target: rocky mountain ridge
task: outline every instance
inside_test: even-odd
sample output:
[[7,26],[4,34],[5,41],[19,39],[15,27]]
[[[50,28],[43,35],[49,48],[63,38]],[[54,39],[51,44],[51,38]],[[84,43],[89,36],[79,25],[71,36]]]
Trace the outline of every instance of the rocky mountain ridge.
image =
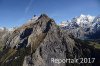
[[[96,48],[95,50],[93,46],[88,45],[88,42],[86,43],[78,39],[77,39],[72,35],[63,30],[58,27],[57,26],[54,20],[50,18],[45,14],[41,14],[36,20],[33,20],[27,24],[25,24],[20,27],[16,29],[10,34],[6,34],[6,38],[2,39],[4,45],[0,53],[0,66],[32,66],[82,66],[94,66],[99,64],[99,50],[95,52]],[[98,57],[98,59],[96,58],[96,61],[98,61],[93,63],[78,64],[80,63],[75,64],[65,63],[59,63],[61,64],[53,63],[51,62],[51,58],[57,58],[61,59],[70,58],[70,59],[75,58],[90,58],[88,57],[92,58],[93,57]]]

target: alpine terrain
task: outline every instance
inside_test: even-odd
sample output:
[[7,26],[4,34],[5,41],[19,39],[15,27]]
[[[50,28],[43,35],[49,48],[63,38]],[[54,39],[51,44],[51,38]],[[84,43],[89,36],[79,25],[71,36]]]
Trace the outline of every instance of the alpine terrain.
[[61,24],[58,25],[65,30],[69,30],[67,31],[72,34],[76,37],[82,39],[100,39],[100,16],[96,16],[95,18],[95,16],[85,15],[81,14],[80,16],[76,17],[71,20],[64,21],[63,20]]
[[[61,23],[60,27],[57,25],[53,19],[49,17],[45,14],[41,14],[39,17],[35,16],[26,23],[19,27],[11,30],[7,29],[0,29],[0,66],[99,66],[100,64],[100,44],[99,42],[82,40],[78,38],[98,38],[99,38],[100,20],[99,16],[97,17],[95,17],[87,15],[88,16],[83,15],[74,18],[70,21],[66,21]],[[55,59],[80,59],[80,60],[77,61],[80,63],[74,63],[73,61],[64,63],[59,63],[59,60],[55,60],[55,62],[52,61],[53,57]],[[82,64],[81,61],[82,63],[81,59],[80,58],[89,58],[92,60],[89,62],[87,61],[86,63],[84,60]],[[94,58],[94,62],[92,61],[93,59],[91,58]],[[98,35],[96,36],[91,36],[93,35]],[[63,24],[64,22],[64,26]]]

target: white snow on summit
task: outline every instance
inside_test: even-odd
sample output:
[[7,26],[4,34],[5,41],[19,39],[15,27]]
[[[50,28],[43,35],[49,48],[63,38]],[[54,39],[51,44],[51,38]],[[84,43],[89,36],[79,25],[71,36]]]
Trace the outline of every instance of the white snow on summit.
[[0,31],[5,31],[3,30],[9,31],[13,31],[15,29],[13,28],[12,28],[0,27]]
[[62,21],[59,25],[62,27],[71,25],[75,23],[81,27],[92,26],[92,23],[95,17],[96,16],[87,15],[81,14],[80,16],[76,17],[71,20]]
[[68,26],[70,22],[71,21],[62,21],[59,25],[63,27],[66,26]]
[[4,28],[2,27],[0,27],[0,30],[4,30]]
[[78,25],[86,24],[90,24],[92,21],[93,23],[93,21],[95,17],[96,16],[84,15],[82,14],[78,17],[76,17],[76,21]]

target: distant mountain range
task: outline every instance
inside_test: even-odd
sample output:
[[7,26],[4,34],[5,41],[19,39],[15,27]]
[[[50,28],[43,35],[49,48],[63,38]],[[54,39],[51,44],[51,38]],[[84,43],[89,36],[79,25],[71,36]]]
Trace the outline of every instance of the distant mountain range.
[[99,39],[100,37],[100,16],[96,16],[86,15],[81,14],[80,16],[72,18],[71,20],[62,21],[59,25],[62,29],[67,30],[67,32],[71,33],[72,34],[76,37],[82,39]]
[[[81,14],[80,16],[77,16],[73,18],[70,20],[63,21],[59,24],[60,28],[66,31],[68,32],[66,33],[71,33],[73,35],[77,38],[85,40],[83,39],[100,39],[100,16],[94,16]],[[14,31],[17,27],[16,28],[12,28],[0,27],[0,32],[5,31],[5,30],[8,31]],[[27,25],[30,24],[32,22],[36,21],[38,18],[38,16],[33,17],[32,19],[28,20],[29,21],[25,24],[23,25]]]
[[[84,34],[83,32],[87,32],[98,31],[98,26],[99,27],[97,23],[99,23],[99,19],[95,17],[88,16],[82,15],[79,17],[74,18],[69,22],[70,21],[64,22],[59,26],[61,26],[61,28],[64,28],[64,30],[60,29],[53,19],[49,17],[45,14],[42,14],[38,17],[34,17],[31,19],[26,23],[19,27],[15,28],[14,28],[11,30],[10,30],[6,28],[1,28],[0,33],[0,66],[99,66],[100,62],[100,43],[98,42],[90,41],[86,41],[75,38],[74,36],[68,33],[69,32],[75,33],[75,34],[79,32],[84,31],[82,32],[84,36]],[[52,58],[57,59],[61,59],[63,62],[63,59],[79,59],[79,63],[59,63],[59,61],[55,60],[55,62],[52,62],[51,60]],[[85,62],[81,63],[79,58],[91,58],[89,59],[95,58],[95,60],[94,62],[86,63]],[[64,26],[61,25],[64,23]],[[94,30],[94,28],[97,29],[97,30]],[[87,22],[84,22],[85,20]],[[76,32],[76,33],[74,32],[75,30]],[[91,26],[92,28],[89,27]],[[77,21],[78,19],[78,23]],[[81,22],[82,20],[83,22]],[[89,21],[89,25],[88,23]],[[90,24],[91,23],[93,24]],[[87,25],[84,25],[85,24]],[[68,30],[70,31],[67,31]]]
[[12,31],[16,28],[12,28],[0,27],[0,31],[5,31],[3,30]]

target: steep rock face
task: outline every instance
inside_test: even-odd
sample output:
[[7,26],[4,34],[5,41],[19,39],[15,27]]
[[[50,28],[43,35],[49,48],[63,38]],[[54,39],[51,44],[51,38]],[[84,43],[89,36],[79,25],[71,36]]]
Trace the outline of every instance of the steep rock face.
[[[50,60],[53,58],[58,59],[63,59],[70,58],[70,59],[72,58],[91,57],[91,51],[87,45],[83,45],[83,44],[77,41],[76,40],[72,35],[68,34],[64,31],[59,28],[55,23],[53,19],[49,18],[47,15],[43,14],[38,18],[38,19],[34,21],[34,20],[32,20],[33,22],[28,23],[30,24],[25,24],[14,31],[11,35],[10,37],[9,35],[7,42],[5,44],[4,50],[2,52],[0,56],[0,62],[1,66],[9,66],[7,65],[12,66],[80,66],[82,65],[80,64],[74,64],[64,63],[58,64],[59,63],[54,63]],[[86,64],[81,64],[84,66],[88,65]],[[89,65],[91,65],[90,63]]]
[[[41,33],[36,36],[33,35],[35,35],[34,32],[31,36],[30,34],[28,45],[32,44],[31,45],[33,46],[30,46],[34,49],[37,48],[35,52],[35,54],[34,52],[31,56],[27,56],[25,57],[23,66],[25,65],[28,66],[26,65],[41,66],[59,66],[74,65],[72,64],[67,64],[69,63],[65,64],[67,63],[63,64],[65,63],[60,64],[54,63],[51,62],[51,58],[60,58],[58,59],[72,58],[76,57],[78,58],[83,56],[82,52],[80,51],[80,47],[79,49],[76,45],[75,47],[75,42],[73,38],[72,40],[69,36],[69,35],[62,31],[58,28],[56,26],[55,22],[51,20],[49,21],[42,21],[43,24],[42,25],[40,28],[42,28],[42,31],[40,30],[41,31],[36,33]],[[42,23],[40,21],[43,20],[45,20],[41,18],[39,21],[40,22],[38,23]],[[41,27],[45,27],[45,29],[44,29]],[[36,46],[34,45],[38,45],[38,47]],[[46,24],[43,23],[48,23]],[[75,55],[73,54],[76,53]],[[77,65],[79,65],[78,63]],[[41,34],[43,35],[40,35]]]

